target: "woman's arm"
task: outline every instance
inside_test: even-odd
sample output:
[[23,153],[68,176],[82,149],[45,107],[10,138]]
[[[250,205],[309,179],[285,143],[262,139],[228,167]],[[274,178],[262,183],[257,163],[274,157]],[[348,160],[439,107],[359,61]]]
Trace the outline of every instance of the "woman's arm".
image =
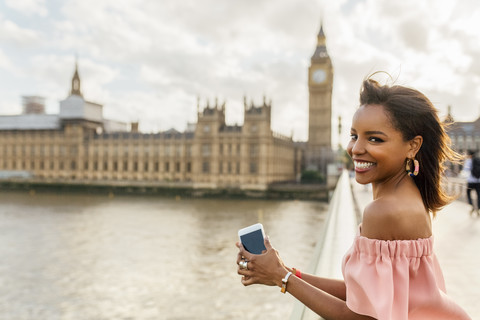
[[345,320],[370,319],[375,319],[371,317],[358,314],[350,310],[347,306],[345,301],[313,286],[299,278],[292,276],[288,279],[287,287],[287,291],[291,294],[306,306],[325,319]]
[[[345,284],[343,280],[326,278],[304,273],[301,274],[301,279],[313,286],[319,289],[344,301],[346,300],[346,289]],[[291,268],[287,268],[288,271],[293,272]]]
[[[287,284],[287,291],[313,311],[326,319],[373,319],[373,318],[355,313],[348,308],[344,300],[345,296],[345,285],[343,281],[323,278],[310,275],[305,275],[305,279],[301,279],[294,276],[290,277]],[[261,284],[281,287],[283,279],[289,270],[283,263],[279,257],[277,252],[271,245],[267,238],[264,243],[267,249],[262,255],[253,255],[246,251],[241,244],[237,244],[240,250],[237,259],[237,264],[243,259],[248,261],[248,269],[238,269],[238,274],[242,275],[242,283],[246,286],[254,284]]]

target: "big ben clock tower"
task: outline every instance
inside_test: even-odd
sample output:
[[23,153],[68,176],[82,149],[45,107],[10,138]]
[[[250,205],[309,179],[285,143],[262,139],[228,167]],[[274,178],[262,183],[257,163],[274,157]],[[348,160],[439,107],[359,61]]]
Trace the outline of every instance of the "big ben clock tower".
[[331,154],[331,127],[332,105],[333,69],[331,61],[326,48],[326,39],[322,25],[317,36],[317,46],[314,53],[311,58],[311,64],[308,71],[309,101],[309,134],[307,146],[307,169],[324,170],[328,159]]

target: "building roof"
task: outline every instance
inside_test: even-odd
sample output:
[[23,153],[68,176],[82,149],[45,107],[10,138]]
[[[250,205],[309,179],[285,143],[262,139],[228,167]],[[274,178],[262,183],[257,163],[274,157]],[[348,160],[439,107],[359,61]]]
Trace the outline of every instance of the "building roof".
[[455,122],[451,123],[447,129],[447,133],[450,135],[473,135],[473,133],[475,133],[480,134],[480,118],[478,118],[478,119],[472,122]]
[[60,128],[60,119],[59,115],[45,114],[24,114],[20,115],[0,116],[0,130],[54,130]]

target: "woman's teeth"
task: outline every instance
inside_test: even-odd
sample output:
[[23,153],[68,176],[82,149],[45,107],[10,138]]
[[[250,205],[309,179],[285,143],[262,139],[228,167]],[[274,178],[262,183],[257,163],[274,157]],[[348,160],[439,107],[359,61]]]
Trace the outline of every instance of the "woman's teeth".
[[373,164],[375,163],[369,162],[360,162],[354,161],[355,167],[359,169],[367,169],[375,165]]

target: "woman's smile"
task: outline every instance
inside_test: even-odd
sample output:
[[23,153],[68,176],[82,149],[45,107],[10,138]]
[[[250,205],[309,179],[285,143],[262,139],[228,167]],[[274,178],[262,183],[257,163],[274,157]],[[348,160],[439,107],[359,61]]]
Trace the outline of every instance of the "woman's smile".
[[367,171],[371,168],[376,165],[376,164],[377,163],[364,161],[354,160],[355,170],[357,172],[363,172]]

